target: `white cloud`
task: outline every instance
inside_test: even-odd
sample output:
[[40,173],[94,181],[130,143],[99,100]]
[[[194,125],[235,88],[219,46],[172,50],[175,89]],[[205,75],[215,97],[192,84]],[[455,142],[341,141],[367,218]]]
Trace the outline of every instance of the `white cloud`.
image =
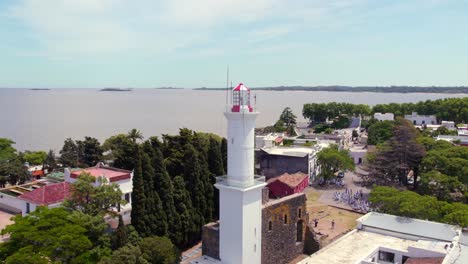
[[158,1],[148,0],[131,1],[123,0],[18,0],[7,11],[8,15],[30,28],[43,49],[38,51],[27,51],[32,54],[37,53],[60,57],[83,55],[117,54],[137,50],[145,54],[157,54],[175,51],[189,47],[206,45],[205,49],[209,50],[208,54],[218,54],[225,49],[215,45],[225,45],[223,41],[213,39],[217,32],[232,32],[234,40],[244,38],[248,40],[244,45],[270,40],[276,40],[293,32],[300,30],[305,32],[322,28],[331,28],[337,25],[344,27],[349,24],[344,15],[352,14],[355,8],[365,6],[370,0],[252,0],[162,0]]

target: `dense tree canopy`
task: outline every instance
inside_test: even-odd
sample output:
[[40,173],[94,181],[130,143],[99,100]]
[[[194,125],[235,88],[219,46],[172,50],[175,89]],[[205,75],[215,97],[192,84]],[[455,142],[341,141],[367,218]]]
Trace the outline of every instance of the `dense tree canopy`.
[[380,212],[385,213],[402,216],[446,223],[459,225],[466,228],[468,225],[468,205],[460,203],[448,203],[444,201],[439,201],[435,196],[423,196],[411,191],[401,191],[397,189],[389,187],[375,187],[370,194],[369,201],[372,202],[373,207]]
[[47,153],[43,151],[25,151],[23,154],[23,160],[31,165],[43,165],[47,157]]
[[426,153],[423,145],[417,142],[418,132],[411,123],[406,120],[401,119],[397,119],[393,131],[391,139],[383,145],[379,147],[374,157],[369,160],[369,175],[365,180],[382,185],[407,184],[407,176],[410,171],[414,172],[415,181],[416,183],[419,170],[419,165]]
[[16,157],[16,149],[11,145],[15,144],[15,142],[9,139],[4,138],[0,138],[0,162],[5,162]]
[[341,170],[355,170],[355,165],[353,159],[349,155],[348,150],[339,150],[335,144],[329,147],[322,150],[318,154],[318,159],[317,157],[318,162],[321,167],[321,171],[319,176],[325,179],[329,179],[335,176],[335,173]]
[[60,151],[60,158],[59,160],[61,164],[65,167],[78,167],[79,163],[79,149],[75,141],[70,138],[68,138],[64,141],[64,145]]
[[82,141],[80,140],[76,141],[77,146],[79,150],[79,163],[83,166],[92,167],[90,166],[95,166],[98,162],[102,161],[103,155],[103,150],[99,142],[96,138],[88,137],[84,137],[86,138]]
[[80,263],[73,260],[84,256],[93,247],[93,243],[87,235],[87,229],[75,218],[73,218],[71,213],[62,208],[49,209],[45,207],[40,207],[26,217],[18,216],[14,217],[15,223],[6,227],[1,234],[10,234],[10,241],[0,244],[0,259],[5,259],[8,263],[13,259],[18,259],[25,258],[32,252],[37,255],[34,257],[44,256],[53,261],[57,261],[61,263]]
[[369,126],[368,131],[368,144],[373,145],[381,144],[385,142],[391,138],[393,134],[393,130],[394,122],[392,121],[387,121],[377,122]]

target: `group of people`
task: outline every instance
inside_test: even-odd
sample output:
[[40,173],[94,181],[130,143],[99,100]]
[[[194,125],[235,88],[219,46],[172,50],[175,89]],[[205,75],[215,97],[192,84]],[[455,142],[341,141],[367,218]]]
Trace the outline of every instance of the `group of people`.
[[329,185],[335,185],[339,187],[344,187],[344,182],[343,178],[340,178],[336,177],[338,178],[333,178],[329,180],[325,180],[324,178],[320,178],[318,182],[320,186],[321,185],[322,186],[326,184]]
[[346,189],[343,191],[334,192],[334,197],[333,197],[336,202],[340,203],[342,202],[350,206],[354,211],[358,211],[363,213],[367,213],[370,209],[370,205],[367,199],[367,195],[363,193],[361,189],[357,191],[353,192],[353,190],[351,189]]

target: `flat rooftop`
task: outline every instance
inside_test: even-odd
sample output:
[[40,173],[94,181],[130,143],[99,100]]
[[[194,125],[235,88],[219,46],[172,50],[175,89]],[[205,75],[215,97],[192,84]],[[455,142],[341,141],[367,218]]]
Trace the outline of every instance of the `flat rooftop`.
[[78,178],[78,176],[82,173],[88,173],[94,177],[103,177],[108,178],[109,182],[113,182],[131,178],[131,171],[120,169],[108,167],[98,166],[94,167],[93,167],[81,170],[73,171],[71,173],[71,178]]
[[262,150],[271,155],[279,155],[297,157],[304,157],[309,154],[313,153],[317,151],[318,150],[314,148],[298,147],[276,147],[272,148],[266,148],[262,149]]
[[400,251],[406,252],[409,247],[414,247],[426,249],[442,253],[446,253],[444,247],[447,243],[443,242],[421,241],[408,240],[387,235],[384,235],[371,232],[356,230],[354,230],[324,248],[313,254],[299,263],[304,264],[316,264],[345,263],[354,264],[359,263],[370,255],[380,247],[390,248]]
[[452,225],[416,219],[385,214],[372,212],[372,213],[367,214],[357,220],[359,222],[365,227],[375,228],[396,233],[410,235],[433,240],[438,240],[450,242],[457,234],[457,227]]

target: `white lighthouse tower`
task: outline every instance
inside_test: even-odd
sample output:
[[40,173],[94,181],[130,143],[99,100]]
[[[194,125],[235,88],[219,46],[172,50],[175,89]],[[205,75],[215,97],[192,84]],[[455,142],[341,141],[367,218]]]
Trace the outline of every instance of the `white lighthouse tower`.
[[225,114],[228,124],[227,134],[228,148],[228,162],[227,176],[221,177],[215,187],[219,189],[220,201],[220,219],[219,254],[222,263],[231,264],[254,264],[261,263],[261,234],[262,188],[266,185],[262,178],[254,176],[254,145],[255,121],[258,113],[251,104],[250,90],[241,83],[232,90],[231,103],[226,106]]

